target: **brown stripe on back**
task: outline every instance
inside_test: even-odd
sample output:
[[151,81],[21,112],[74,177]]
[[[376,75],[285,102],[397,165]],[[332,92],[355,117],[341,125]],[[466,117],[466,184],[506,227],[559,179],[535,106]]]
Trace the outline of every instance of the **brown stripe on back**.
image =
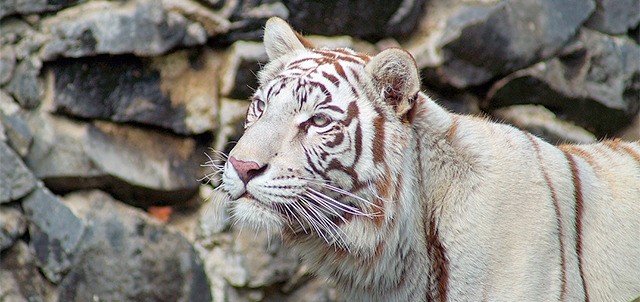
[[576,246],[575,246],[578,259],[578,266],[581,279],[585,295],[585,302],[589,301],[586,282],[584,276],[583,264],[582,249],[582,233],[583,205],[584,200],[583,199],[582,184],[578,168],[572,154],[566,151],[564,151],[565,156],[570,165],[574,186],[574,197],[576,202],[575,211]]
[[430,274],[430,289],[435,287],[436,292],[434,297],[431,289],[427,291],[427,301],[441,301],[443,302],[447,300],[447,296],[449,276],[449,265],[445,248],[440,238],[434,213],[429,213],[425,212],[428,217],[427,220],[428,225],[426,231],[427,251],[431,261]]
[[566,296],[567,285],[566,268],[565,247],[563,238],[564,236],[564,232],[562,226],[562,221],[563,221],[560,209],[557,193],[550,178],[548,173],[543,164],[543,159],[539,145],[535,137],[528,132],[524,132],[534,148],[534,150],[546,183],[550,191],[555,212],[558,232],[558,237],[560,250],[561,272],[561,288],[560,301],[564,300]]
[[640,154],[631,147],[627,145],[623,145],[622,144],[621,149],[628,154],[636,161],[637,161],[640,166]]

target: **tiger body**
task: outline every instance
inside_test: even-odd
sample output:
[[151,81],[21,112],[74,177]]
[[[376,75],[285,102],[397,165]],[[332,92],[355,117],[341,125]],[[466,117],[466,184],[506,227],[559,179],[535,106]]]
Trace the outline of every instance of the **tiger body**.
[[448,112],[419,91],[420,83],[414,60],[404,51],[392,48],[372,57],[346,49],[328,50],[311,49],[280,19],[270,19],[265,30],[265,44],[270,61],[259,74],[259,86],[248,111],[245,133],[231,152],[223,176],[223,188],[232,200],[232,215],[242,223],[265,229],[278,229],[319,275],[329,278],[344,294],[347,301],[628,301],[640,295],[640,143],[614,140],[592,145],[568,145],[556,147],[514,127]]

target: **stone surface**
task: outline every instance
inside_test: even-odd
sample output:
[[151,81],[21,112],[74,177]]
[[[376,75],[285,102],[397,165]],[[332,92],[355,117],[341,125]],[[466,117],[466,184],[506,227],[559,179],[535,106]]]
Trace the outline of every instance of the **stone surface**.
[[134,0],[122,2],[91,1],[69,8],[43,20],[42,25],[45,34],[52,36],[40,52],[44,60],[50,60],[59,56],[66,57],[80,57],[101,54],[114,54],[133,53],[137,55],[146,56],[161,54],[177,46],[200,44],[205,42],[201,33],[188,28],[193,23],[178,13],[164,11],[161,0]]
[[382,1],[378,0],[370,1],[365,0],[353,1],[346,0],[330,1],[285,0],[283,2],[289,11],[289,21],[294,27],[305,33],[328,35],[347,35],[359,37],[371,40],[378,40],[385,37],[393,36],[397,37],[406,36],[414,29],[421,15],[424,0],[414,0],[404,1],[400,0]]
[[532,66],[514,73],[495,83],[489,92],[487,98],[489,107],[498,107],[515,104],[541,104],[553,109],[556,115],[575,121],[579,125],[600,137],[613,133],[628,124],[640,109],[640,47],[628,38],[607,36],[591,30],[583,29],[575,43],[567,47],[561,56]]
[[543,59],[552,57],[575,35],[581,25],[589,16],[595,7],[593,0],[533,0],[520,0],[486,1],[456,1],[434,4],[435,7],[452,6],[437,11],[436,21],[425,21],[420,30],[424,34],[408,43],[409,51],[419,58],[418,67],[429,67],[433,77],[446,84],[459,88],[482,85],[497,76],[504,75]]
[[44,93],[44,89],[43,85],[38,77],[42,64],[40,60],[34,57],[30,57],[23,60],[16,66],[13,77],[6,86],[6,90],[13,95],[16,100],[22,107],[31,109],[37,107],[41,101]]
[[640,0],[596,0],[596,9],[589,19],[586,21],[585,26],[608,34],[623,34],[635,27],[640,23]]
[[6,205],[0,205],[0,251],[12,246],[16,239],[24,234],[26,230],[26,220],[20,209],[16,206]]
[[559,119],[550,111],[542,106],[532,105],[516,105],[498,109],[492,112],[492,116],[503,122],[507,122],[521,129],[523,129],[553,144],[574,143],[595,143],[597,140],[595,136],[584,129],[566,121]]
[[257,87],[257,80],[256,75],[260,68],[260,64],[268,62],[265,49],[262,43],[254,42],[239,41],[233,44],[228,50],[222,68],[220,84],[221,85],[220,94],[225,97],[240,99],[247,99],[253,94],[253,90]]
[[97,121],[90,123],[79,122],[41,112],[33,112],[26,117],[34,136],[34,143],[25,161],[38,178],[42,179],[52,191],[61,192],[91,188],[100,188],[127,202],[140,206],[180,204],[186,201],[197,192],[198,180],[201,174],[199,164],[204,161],[204,156],[193,138],[180,137],[150,129],[144,129]]
[[11,113],[5,114],[0,107],[0,125],[5,129],[4,131],[7,138],[8,145],[16,151],[20,157],[25,157],[28,153],[33,140],[33,136],[26,122],[19,114]]
[[9,47],[2,47],[0,50],[0,85],[7,83],[11,78],[15,69],[16,61],[15,53],[13,49]]
[[105,119],[120,122],[128,122],[160,127],[181,134],[192,134],[210,131],[216,127],[218,86],[217,81],[222,56],[211,50],[197,51],[181,51],[151,60],[145,60],[132,56],[100,57],[78,60],[59,62],[51,66],[52,82],[51,95],[53,111],[82,118]]
[[57,297],[56,290],[50,282],[44,278],[38,269],[32,250],[29,249],[28,244],[22,241],[17,241],[10,249],[3,251],[0,260],[0,300],[4,302],[55,302],[59,301]]
[[65,205],[45,187],[40,186],[25,198],[22,205],[29,223],[30,247],[35,252],[35,256],[38,266],[49,280],[55,283],[59,282],[72,265],[75,254],[85,230],[83,222]]
[[49,0],[3,0],[0,4],[0,19],[6,16],[14,14],[24,14],[41,13],[49,11],[54,11],[74,4],[80,1],[78,0],[57,0],[53,1]]
[[16,200],[24,196],[33,190],[36,184],[36,180],[33,174],[28,169],[19,156],[4,142],[0,141],[0,204]]
[[68,272],[60,284],[60,301],[105,301],[211,301],[208,281],[199,258],[192,245],[181,235],[156,222],[140,210],[119,203],[101,191],[87,191],[67,195],[64,199],[64,203],[82,223],[85,232],[76,252],[76,263]]

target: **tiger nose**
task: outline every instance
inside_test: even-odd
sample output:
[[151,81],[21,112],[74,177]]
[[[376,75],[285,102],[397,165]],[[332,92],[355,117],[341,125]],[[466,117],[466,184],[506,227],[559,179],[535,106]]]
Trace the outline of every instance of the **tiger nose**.
[[236,171],[239,177],[245,185],[252,179],[257,176],[262,174],[266,170],[267,166],[266,164],[262,166],[256,162],[252,161],[247,161],[239,160],[232,156],[229,159],[231,164]]

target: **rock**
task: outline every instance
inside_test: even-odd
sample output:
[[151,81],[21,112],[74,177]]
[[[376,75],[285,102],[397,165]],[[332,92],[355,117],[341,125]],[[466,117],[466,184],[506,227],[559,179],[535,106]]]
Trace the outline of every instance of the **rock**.
[[42,179],[48,187],[57,192],[63,192],[91,188],[101,188],[120,199],[138,206],[173,205],[187,202],[197,191],[199,183],[196,181],[203,175],[198,165],[206,160],[193,138],[180,137],[154,130],[118,125],[106,122],[95,121],[91,123],[78,122],[40,112],[28,114],[26,119],[29,123],[34,136],[34,143],[25,161],[38,178]]
[[6,16],[14,14],[24,14],[41,13],[45,12],[58,10],[65,7],[76,4],[79,0],[58,0],[54,1],[46,0],[3,0],[0,4],[0,19]]
[[637,114],[632,123],[622,130],[617,136],[620,137],[625,140],[632,141],[640,141],[640,114]]
[[0,299],[4,302],[45,302],[54,302],[58,301],[55,289],[52,284],[45,279],[39,271],[34,258],[33,253],[25,242],[21,241],[17,241],[17,243],[7,250],[2,252],[2,256],[0,259]]
[[553,144],[576,143],[595,143],[597,140],[595,136],[584,129],[572,123],[558,119],[555,114],[542,106],[534,105],[516,105],[498,109],[492,112],[492,115],[501,121],[509,123],[519,128],[527,131]]
[[51,60],[57,57],[77,57],[90,56],[98,54],[118,54],[131,53],[141,56],[149,56],[162,54],[180,45],[203,44],[205,41],[198,30],[188,29],[192,22],[176,12],[168,12],[163,9],[162,0],[132,0],[124,2],[91,1],[60,11],[56,15],[46,18],[41,22],[44,33],[52,37],[43,47],[41,54],[44,60]]
[[12,94],[20,105],[25,108],[31,109],[37,107],[41,102],[44,92],[44,88],[38,77],[42,63],[39,59],[32,57],[20,61],[15,69],[13,77],[6,86],[6,91]]
[[15,53],[12,48],[8,47],[0,48],[0,85],[7,83],[11,78],[15,69],[16,61]]
[[585,26],[595,30],[610,34],[623,34],[635,27],[640,23],[640,0],[596,0],[596,9],[589,19],[586,21]]
[[220,126],[216,134],[216,142],[212,149],[222,151],[228,154],[228,153],[232,147],[229,142],[237,141],[244,131],[243,126],[246,114],[246,111],[249,105],[249,101],[223,98],[220,104],[219,114],[220,118]]
[[175,133],[189,135],[213,130],[217,125],[218,84],[216,80],[219,76],[222,55],[207,49],[201,50],[181,51],[151,60],[145,60],[132,56],[100,57],[56,62],[50,66],[51,74],[54,79],[51,89],[52,109],[57,112],[77,117],[93,119],[105,119],[117,122],[130,122],[170,129]]
[[20,209],[16,206],[4,205],[0,205],[0,252],[7,248],[13,245],[13,244],[17,238],[23,235],[26,230],[26,220]]
[[9,146],[17,152],[20,157],[24,157],[27,155],[33,140],[33,136],[25,120],[17,114],[4,114],[2,109],[0,107],[0,126],[4,127]]
[[71,268],[78,245],[85,231],[85,227],[83,223],[76,215],[45,187],[40,186],[24,199],[23,207],[29,223],[30,247],[34,250],[38,266],[49,280],[55,283],[61,281],[63,274]]
[[[407,48],[418,60],[418,67],[426,69],[442,83],[459,88],[482,85],[497,76],[504,75],[529,65],[540,60],[552,57],[574,36],[582,24],[589,16],[595,7],[593,0],[513,0],[493,1],[475,0],[473,1],[435,1],[427,7],[427,15],[415,39],[407,43]],[[435,20],[428,20],[433,16]]]
[[260,68],[261,64],[266,63],[268,60],[264,47],[262,43],[254,42],[238,41],[231,46],[227,52],[221,74],[221,85],[220,94],[225,97],[240,99],[248,99],[258,85],[256,75]]
[[412,32],[422,15],[424,0],[417,0],[403,1],[399,0],[383,1],[350,1],[346,0],[330,1],[319,1],[287,0],[283,1],[289,12],[289,22],[297,29],[305,33],[309,33],[325,35],[347,35],[359,37],[369,40],[378,40],[389,36],[398,37],[406,36]]
[[18,155],[4,142],[0,141],[0,169],[0,204],[9,202],[21,198],[33,190],[36,184],[36,180],[32,173],[27,168]]
[[23,20],[14,18],[7,18],[0,21],[0,41],[0,45],[4,46],[2,50],[3,52],[7,49],[12,49],[16,59],[21,60],[27,59],[40,61],[37,55],[38,51],[42,45],[48,38],[47,36],[32,28],[32,26]]
[[599,137],[603,137],[612,134],[629,123],[640,109],[640,47],[628,38],[608,36],[592,30],[583,29],[576,42],[565,49],[561,56],[536,64],[531,67],[518,71],[496,82],[488,93],[486,105],[491,108],[519,104],[541,104],[553,109],[555,114],[573,121]]
[[117,202],[103,192],[91,191],[70,194],[64,198],[64,202],[82,222],[86,232],[77,251],[76,265],[71,268],[60,284],[60,301],[91,301],[96,299],[108,301],[211,301],[208,280],[200,260],[192,245],[181,235],[152,220],[144,212]]

